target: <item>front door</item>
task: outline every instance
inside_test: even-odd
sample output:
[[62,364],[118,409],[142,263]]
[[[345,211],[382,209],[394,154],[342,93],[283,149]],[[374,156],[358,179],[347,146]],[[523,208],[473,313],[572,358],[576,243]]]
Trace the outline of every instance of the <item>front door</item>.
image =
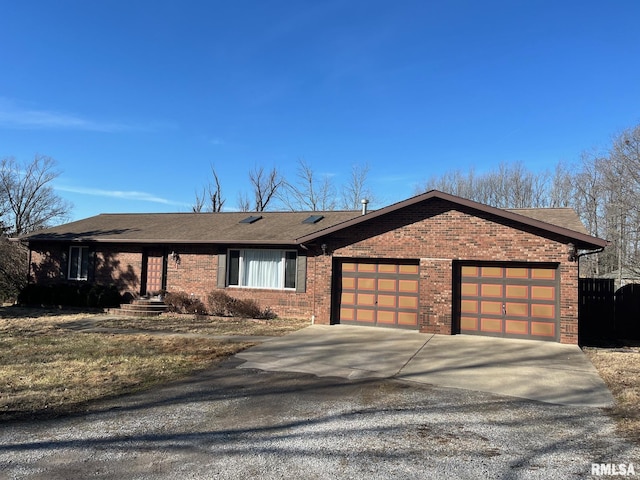
[[144,257],[142,290],[141,295],[150,294],[155,294],[165,288],[165,257],[162,251],[158,250],[150,250],[145,253]]

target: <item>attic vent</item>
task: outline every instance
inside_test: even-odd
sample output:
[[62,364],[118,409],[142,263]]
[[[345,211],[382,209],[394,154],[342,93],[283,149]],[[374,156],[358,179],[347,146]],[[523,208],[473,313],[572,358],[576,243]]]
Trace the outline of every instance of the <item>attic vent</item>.
[[263,217],[261,216],[250,216],[240,221],[239,223],[244,224],[251,224],[261,219]]
[[318,222],[324,218],[324,216],[322,215],[312,215],[303,220],[302,223],[307,224],[314,224]]

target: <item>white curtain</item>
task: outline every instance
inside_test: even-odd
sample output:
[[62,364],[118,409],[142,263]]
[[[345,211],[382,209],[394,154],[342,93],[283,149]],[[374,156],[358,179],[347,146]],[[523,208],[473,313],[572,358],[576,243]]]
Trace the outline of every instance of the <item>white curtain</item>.
[[272,288],[281,288],[283,284],[282,277],[284,269],[282,267],[283,256],[281,251],[267,250],[244,250],[243,261],[243,280],[242,284],[249,287]]

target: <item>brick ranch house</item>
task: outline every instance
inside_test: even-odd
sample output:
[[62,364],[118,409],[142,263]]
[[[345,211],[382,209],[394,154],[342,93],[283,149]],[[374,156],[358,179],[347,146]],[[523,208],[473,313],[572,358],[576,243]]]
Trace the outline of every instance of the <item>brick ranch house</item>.
[[318,324],[348,324],[404,328],[439,334],[472,334],[555,341],[572,344],[578,343],[578,255],[600,251],[608,242],[588,235],[573,209],[498,209],[437,191],[431,191],[375,211],[281,212],[236,213],[103,214],[30,234],[21,239],[30,249],[30,277],[33,282],[92,282],[117,285],[121,292],[140,296],[162,290],[189,293],[205,300],[209,292],[220,288],[233,297],[255,299],[261,308],[270,307],[278,316],[306,318]]

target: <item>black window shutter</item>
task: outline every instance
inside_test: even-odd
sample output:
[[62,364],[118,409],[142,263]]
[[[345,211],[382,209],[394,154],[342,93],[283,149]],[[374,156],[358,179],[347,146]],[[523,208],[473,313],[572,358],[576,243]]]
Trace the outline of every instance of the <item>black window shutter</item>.
[[222,288],[226,288],[226,253],[219,253],[218,256],[217,280],[217,287]]
[[307,262],[307,256],[299,254],[297,258],[296,284],[296,293],[306,293]]
[[88,262],[87,281],[90,282],[94,282],[95,278],[95,274],[96,262],[95,260],[96,256],[95,250],[93,248],[89,247],[88,252]]
[[69,249],[70,249],[69,245],[65,245],[61,248],[60,255],[60,278],[64,279],[68,278],[69,253]]

